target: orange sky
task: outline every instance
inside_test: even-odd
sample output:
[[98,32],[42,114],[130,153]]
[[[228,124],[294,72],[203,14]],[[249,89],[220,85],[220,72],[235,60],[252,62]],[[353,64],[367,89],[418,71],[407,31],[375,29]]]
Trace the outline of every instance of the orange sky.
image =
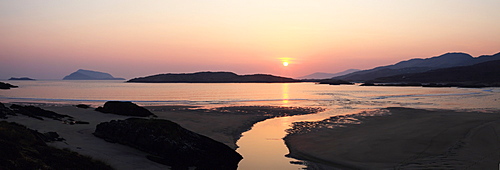
[[[38,1],[17,0],[13,1],[0,1],[0,80],[15,76],[27,76],[40,79],[59,79],[80,68],[106,72],[118,77],[131,78],[159,73],[209,71],[232,71],[239,74],[262,73],[296,77],[318,72],[339,72],[351,68],[366,69],[381,65],[391,64],[412,58],[425,58],[440,55],[447,52],[465,52],[475,56],[498,53],[500,48],[500,0],[388,0],[366,1],[323,0],[307,1],[299,0],[247,1],[239,0],[183,1],[179,0],[147,1]],[[290,58],[290,66],[283,67],[281,58]]]

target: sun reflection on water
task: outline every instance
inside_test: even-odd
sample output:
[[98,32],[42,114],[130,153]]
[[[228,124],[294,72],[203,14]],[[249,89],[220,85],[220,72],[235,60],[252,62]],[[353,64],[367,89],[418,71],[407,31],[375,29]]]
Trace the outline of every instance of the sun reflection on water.
[[283,83],[282,86],[282,98],[283,106],[287,106],[287,105],[289,102],[289,86],[288,88],[289,84],[287,83]]

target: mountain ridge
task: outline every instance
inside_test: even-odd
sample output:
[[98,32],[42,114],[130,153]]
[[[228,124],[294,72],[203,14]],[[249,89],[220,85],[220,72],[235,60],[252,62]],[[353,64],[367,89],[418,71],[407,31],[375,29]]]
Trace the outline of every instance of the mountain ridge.
[[334,73],[316,72],[305,76],[299,77],[297,78],[300,79],[329,79],[335,77],[344,75],[358,71],[362,71],[359,69],[349,69],[341,72]]
[[500,52],[492,55],[482,55],[478,57],[474,57],[465,53],[458,52],[454,53],[446,53],[441,55],[423,59],[421,58],[415,58],[398,62],[398,63],[391,65],[381,66],[366,70],[362,70],[341,76],[333,77],[337,79],[352,81],[367,81],[382,77],[395,76],[395,75],[404,74],[419,73],[428,71],[436,69],[463,66],[467,66],[489,61],[500,60]]
[[412,83],[416,82],[421,83],[471,83],[475,84],[480,83],[500,83],[500,60],[493,60],[479,63],[474,65],[453,67],[437,69],[424,72],[420,73],[404,74],[394,76],[384,77],[374,79],[375,82],[390,82],[392,83],[397,82]]

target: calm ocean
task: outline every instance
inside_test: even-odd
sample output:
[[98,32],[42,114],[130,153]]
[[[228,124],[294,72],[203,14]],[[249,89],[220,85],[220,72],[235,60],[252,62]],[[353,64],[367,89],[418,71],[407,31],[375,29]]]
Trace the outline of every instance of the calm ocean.
[[472,109],[479,108],[497,108],[499,104],[495,100],[500,92],[499,88],[470,89],[464,88],[433,88],[411,87],[367,87],[348,85],[334,86],[309,83],[199,83],[125,83],[121,81],[69,81],[56,80],[52,81],[5,81],[20,87],[9,90],[0,90],[0,102],[26,102],[71,104],[82,103],[96,105],[101,105],[106,101],[115,100],[135,102],[140,105],[208,105],[212,106],[225,105],[267,105],[314,106],[356,108],[376,108],[392,106],[398,106],[426,108]]

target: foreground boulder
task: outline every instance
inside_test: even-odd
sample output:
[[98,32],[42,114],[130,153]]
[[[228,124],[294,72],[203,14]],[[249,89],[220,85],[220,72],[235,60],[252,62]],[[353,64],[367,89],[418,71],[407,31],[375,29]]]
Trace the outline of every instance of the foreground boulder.
[[105,103],[103,107],[99,107],[94,110],[104,113],[110,113],[119,115],[130,116],[139,116],[141,117],[156,116],[148,110],[135,104],[131,102],[113,101],[109,101]]
[[192,132],[169,120],[155,119],[130,118],[125,120],[113,120],[110,122],[104,122],[97,125],[94,135],[107,141],[111,142],[115,142],[133,147],[151,154],[148,158],[153,161],[167,165],[172,166],[173,169],[185,169],[189,167],[195,167],[198,169],[237,169],[238,163],[243,157],[227,146],[208,137]]

